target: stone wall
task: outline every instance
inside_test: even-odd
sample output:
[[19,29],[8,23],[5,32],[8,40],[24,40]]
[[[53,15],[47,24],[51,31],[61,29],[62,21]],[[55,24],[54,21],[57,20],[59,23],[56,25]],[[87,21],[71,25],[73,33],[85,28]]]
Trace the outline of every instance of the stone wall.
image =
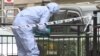
[[28,4],[40,2],[43,0],[14,0],[14,4]]
[[55,2],[62,3],[71,3],[82,2],[92,2],[97,0],[54,0]]

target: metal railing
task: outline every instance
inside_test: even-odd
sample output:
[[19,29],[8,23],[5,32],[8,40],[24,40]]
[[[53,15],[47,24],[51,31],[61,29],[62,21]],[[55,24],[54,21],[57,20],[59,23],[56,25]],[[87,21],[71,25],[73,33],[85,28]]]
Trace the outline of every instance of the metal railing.
[[93,43],[92,52],[92,56],[100,56],[100,42],[99,44],[100,40],[99,41],[100,38],[100,34],[99,29],[100,31],[100,24],[97,22],[98,18],[97,20],[97,15],[100,11],[100,10],[96,10],[98,11],[94,11],[93,14],[94,14],[93,19]]
[[[87,36],[89,35],[85,33],[87,32],[83,32],[81,26],[85,26],[83,25],[78,25],[80,24],[75,25],[71,25],[67,24],[69,25],[65,24],[67,25],[51,25],[51,31],[52,31],[50,35],[50,37],[44,36],[40,37],[42,36],[37,35],[35,36],[38,43],[38,45],[40,52],[40,56],[86,56],[86,54],[90,54],[86,52],[88,51],[88,52],[91,50],[86,50],[89,48],[90,42],[91,44],[93,37],[91,36]],[[16,56],[17,54],[17,50],[16,43],[15,39],[13,35],[0,35],[0,55],[11,56],[9,55]],[[73,30],[71,27],[72,26],[78,27],[77,28]],[[86,39],[89,38],[89,40]],[[3,25],[5,25],[4,23]]]

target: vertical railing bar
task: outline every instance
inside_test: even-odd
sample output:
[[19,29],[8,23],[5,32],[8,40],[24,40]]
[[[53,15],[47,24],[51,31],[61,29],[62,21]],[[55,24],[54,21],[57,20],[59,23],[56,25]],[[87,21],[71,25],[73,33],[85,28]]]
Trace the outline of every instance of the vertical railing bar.
[[0,36],[1,38],[1,55],[3,54],[3,50],[2,43],[3,45],[2,41],[3,42],[2,40],[2,36]]
[[76,46],[75,45],[75,50],[76,56],[77,56],[77,42],[74,37],[75,42]]
[[[61,46],[58,45],[60,44],[59,41],[60,43],[60,39],[58,37],[57,46],[58,46],[60,46],[58,47],[57,48],[57,50],[60,51]],[[58,56],[62,55],[63,56],[62,52],[60,55],[60,52],[58,52]]]
[[97,11],[93,11],[94,16],[93,17],[93,56],[97,56],[97,51],[96,53],[97,49],[97,27],[96,29],[97,23]]
[[1,55],[3,55],[3,36],[1,36]]
[[[48,47],[49,43],[49,36],[48,39],[46,40],[48,40],[46,44],[45,43],[46,47],[45,45],[47,51],[48,49],[49,51],[49,45]],[[44,49],[44,51],[45,55],[49,53],[46,52],[46,54]]]
[[[53,42],[50,44],[53,45],[52,48],[51,52],[52,51],[54,50],[54,39],[53,37]],[[54,51],[53,54],[54,56]]]
[[[1,40],[1,35],[0,38],[0,44],[2,43]],[[2,48],[0,48],[0,52],[1,52],[3,51],[1,50]],[[1,46],[2,45],[0,45],[0,46]],[[1,56],[1,53],[0,54]]]
[[77,28],[78,27],[77,31],[78,30],[77,34],[78,36],[77,41],[78,45],[77,49],[79,50],[77,50],[78,54],[77,56],[80,56],[80,26],[78,24]]
[[37,36],[33,37],[38,39],[36,41],[38,42],[37,45],[40,52],[40,56],[41,54],[41,53],[39,45],[39,37],[35,37]]
[[[43,49],[44,51],[44,42],[45,38],[44,40],[45,37],[43,35]],[[42,55],[44,56],[44,54]],[[43,53],[44,53],[45,52],[43,52]]]
[[13,41],[13,36],[11,36],[12,38],[12,56],[14,54],[13,49],[14,44]]
[[8,54],[8,36],[7,38],[7,56]]
[[86,30],[86,34],[85,41],[86,39],[85,44],[86,42],[85,48],[86,52],[86,56],[89,56],[89,33],[88,35],[89,29],[89,25],[88,25]]
[[[69,48],[72,46],[70,45],[71,43],[71,38],[69,38]],[[69,51],[69,56],[70,56],[70,52]],[[67,50],[72,51],[70,49]]]
[[99,28],[97,26],[97,56],[99,53],[98,54],[99,51]]
[[63,49],[62,54],[64,56],[64,36],[63,38],[63,44],[62,51]]

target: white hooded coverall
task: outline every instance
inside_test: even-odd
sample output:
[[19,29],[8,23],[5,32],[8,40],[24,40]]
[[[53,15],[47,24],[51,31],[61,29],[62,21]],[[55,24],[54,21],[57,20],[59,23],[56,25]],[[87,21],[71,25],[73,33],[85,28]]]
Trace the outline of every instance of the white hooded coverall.
[[[51,3],[46,6],[37,6],[29,7],[25,9],[18,13],[14,20],[13,25],[14,26],[18,26],[30,24],[43,24],[49,21],[49,20],[51,13],[54,13],[58,11],[56,10],[60,9],[55,5],[57,4],[55,3]],[[18,56],[39,56],[39,51],[34,35],[36,34],[33,32],[34,28],[28,26],[24,28],[12,28],[12,30],[14,34],[16,41],[16,42],[18,49]],[[45,31],[46,27],[45,25],[40,25],[39,27],[40,31]],[[56,6],[56,7],[55,8],[52,6]]]

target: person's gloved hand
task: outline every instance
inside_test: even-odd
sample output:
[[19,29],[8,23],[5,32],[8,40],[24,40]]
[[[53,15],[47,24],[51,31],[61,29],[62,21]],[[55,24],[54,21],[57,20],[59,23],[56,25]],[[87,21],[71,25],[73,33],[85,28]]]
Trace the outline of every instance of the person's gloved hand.
[[50,27],[49,29],[46,25],[40,24],[38,24],[37,27],[34,32],[35,32],[36,35],[45,36],[49,36],[50,32]]
[[44,32],[48,31],[47,30],[46,25],[44,24],[38,24],[37,26],[39,31]]

